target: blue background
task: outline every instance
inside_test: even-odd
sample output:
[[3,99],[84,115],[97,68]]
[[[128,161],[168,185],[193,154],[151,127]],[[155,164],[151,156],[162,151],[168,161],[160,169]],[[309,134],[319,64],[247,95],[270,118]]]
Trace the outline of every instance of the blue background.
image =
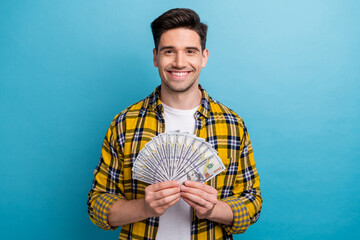
[[207,46],[210,52],[210,60],[200,76],[200,82],[213,97],[233,109],[245,120],[252,140],[264,200],[261,218],[243,235],[237,235],[235,239],[336,239],[355,238],[359,236],[360,198],[359,190],[360,96],[360,2],[354,1],[247,1],[84,1],[5,1],[0,1],[0,142],[1,156],[0,239],[117,239],[119,231],[102,231],[88,220],[86,201],[93,177],[93,171],[98,162],[103,138],[112,118],[126,107],[150,94],[160,82],[157,71],[152,62],[153,42],[150,27],[151,21],[168,9],[176,7],[194,8],[209,27]]

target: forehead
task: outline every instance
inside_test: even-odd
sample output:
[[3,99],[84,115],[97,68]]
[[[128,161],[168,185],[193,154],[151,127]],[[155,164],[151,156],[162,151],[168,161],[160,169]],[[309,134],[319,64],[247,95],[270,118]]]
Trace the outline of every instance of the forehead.
[[162,34],[159,42],[159,46],[172,46],[176,48],[192,47],[196,47],[201,48],[200,37],[196,31],[190,29],[184,28],[175,28],[177,29],[172,29],[167,31]]

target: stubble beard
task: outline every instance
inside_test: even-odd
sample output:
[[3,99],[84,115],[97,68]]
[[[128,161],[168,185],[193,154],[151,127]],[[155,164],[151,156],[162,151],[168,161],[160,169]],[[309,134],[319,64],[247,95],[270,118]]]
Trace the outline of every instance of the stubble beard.
[[176,93],[182,93],[187,91],[191,88],[192,88],[195,83],[197,82],[195,78],[191,83],[188,83],[190,84],[186,86],[181,88],[177,88],[171,84],[170,84],[166,81],[162,81],[167,88],[172,91]]

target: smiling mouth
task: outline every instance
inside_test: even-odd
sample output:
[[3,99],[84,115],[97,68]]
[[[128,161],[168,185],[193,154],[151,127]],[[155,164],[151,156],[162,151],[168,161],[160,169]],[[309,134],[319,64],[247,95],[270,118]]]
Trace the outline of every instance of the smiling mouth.
[[187,77],[191,72],[192,71],[166,71],[175,79],[183,79]]

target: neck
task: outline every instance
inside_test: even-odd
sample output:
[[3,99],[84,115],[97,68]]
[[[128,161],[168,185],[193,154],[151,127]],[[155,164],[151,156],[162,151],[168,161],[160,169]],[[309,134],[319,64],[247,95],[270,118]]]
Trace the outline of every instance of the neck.
[[195,107],[200,105],[202,96],[201,90],[199,89],[198,84],[194,84],[194,86],[184,92],[175,92],[169,89],[163,84],[161,84],[160,98],[162,102],[171,107],[174,108],[182,110],[187,110],[194,109]]

